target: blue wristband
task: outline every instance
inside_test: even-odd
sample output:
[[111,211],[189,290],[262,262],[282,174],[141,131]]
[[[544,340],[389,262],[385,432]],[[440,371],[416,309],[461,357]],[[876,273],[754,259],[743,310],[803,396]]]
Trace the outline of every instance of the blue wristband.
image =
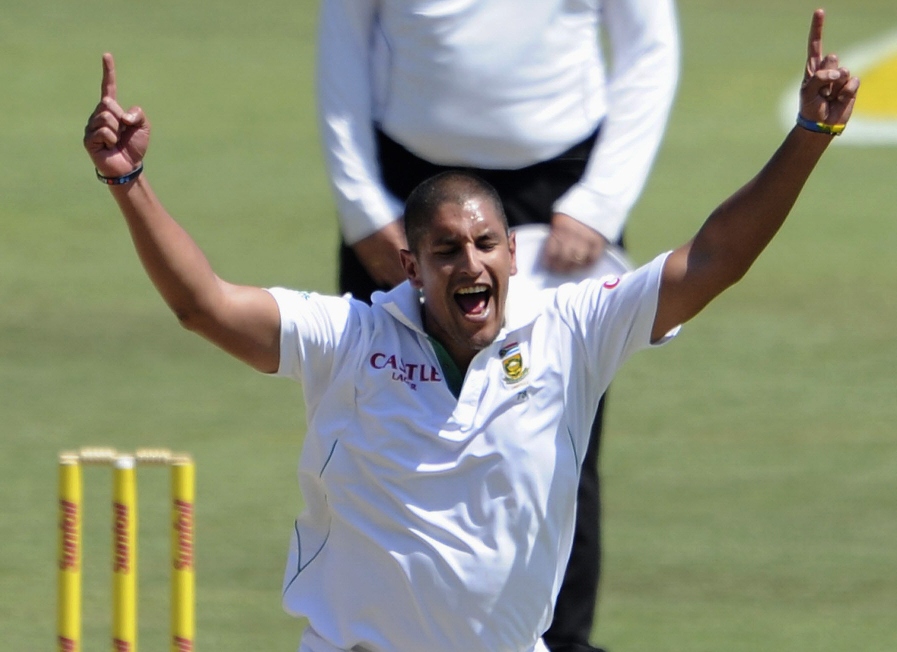
[[815,122],[804,118],[798,113],[796,124],[805,129],[814,132],[837,136],[843,132],[847,124],[838,124],[830,125],[820,122]]
[[108,177],[101,175],[97,169],[96,172],[97,179],[101,182],[107,185],[124,185],[136,179],[142,172],[144,168],[142,161],[136,169],[126,175],[119,177]]

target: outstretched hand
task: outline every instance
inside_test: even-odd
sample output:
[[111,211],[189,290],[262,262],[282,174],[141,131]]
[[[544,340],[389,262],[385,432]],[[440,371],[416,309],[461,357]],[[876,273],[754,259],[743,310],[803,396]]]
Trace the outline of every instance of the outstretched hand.
[[87,123],[83,144],[100,175],[111,177],[120,177],[128,174],[140,165],[146,153],[149,141],[150,125],[141,107],[132,107],[126,111],[118,104],[114,61],[111,54],[107,53],[103,55],[103,72],[100,101]]
[[833,54],[823,55],[822,40],[824,13],[823,9],[817,9],[813,14],[808,41],[808,53],[804,77],[800,91],[800,116],[808,120],[829,125],[842,125],[847,123],[852,112],[860,82],[858,78],[852,77],[847,69],[839,66],[838,57]]

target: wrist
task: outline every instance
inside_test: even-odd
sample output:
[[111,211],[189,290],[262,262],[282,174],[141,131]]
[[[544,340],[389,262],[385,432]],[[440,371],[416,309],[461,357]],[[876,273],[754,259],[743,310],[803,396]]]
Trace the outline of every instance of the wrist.
[[835,124],[831,125],[806,119],[804,118],[798,113],[796,121],[797,126],[812,132],[825,134],[831,136],[839,136],[844,130],[847,124]]
[[102,175],[99,171],[95,169],[96,175],[98,180],[105,185],[114,186],[124,185],[130,183],[138,178],[143,171],[144,167],[143,162],[140,162],[137,167],[126,175],[116,177],[114,176],[111,177]]

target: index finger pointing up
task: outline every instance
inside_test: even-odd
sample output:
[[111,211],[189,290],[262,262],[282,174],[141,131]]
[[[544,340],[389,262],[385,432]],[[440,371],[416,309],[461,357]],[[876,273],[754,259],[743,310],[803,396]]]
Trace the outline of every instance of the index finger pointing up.
[[115,75],[114,60],[111,53],[105,53],[103,56],[103,76],[101,86],[101,99],[108,98],[115,100],[117,92]]
[[817,9],[813,15],[808,40],[808,59],[807,63],[808,67],[808,73],[811,74],[817,70],[823,56],[822,51],[822,35],[824,19],[824,9]]

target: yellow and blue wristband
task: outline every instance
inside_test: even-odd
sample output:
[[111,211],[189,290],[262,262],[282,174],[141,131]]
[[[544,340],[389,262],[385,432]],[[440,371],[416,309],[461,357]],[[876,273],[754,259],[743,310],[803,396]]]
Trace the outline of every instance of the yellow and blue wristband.
[[847,124],[838,124],[830,125],[820,122],[812,121],[804,118],[798,113],[796,124],[804,129],[815,132],[836,136],[840,135],[844,130]]

